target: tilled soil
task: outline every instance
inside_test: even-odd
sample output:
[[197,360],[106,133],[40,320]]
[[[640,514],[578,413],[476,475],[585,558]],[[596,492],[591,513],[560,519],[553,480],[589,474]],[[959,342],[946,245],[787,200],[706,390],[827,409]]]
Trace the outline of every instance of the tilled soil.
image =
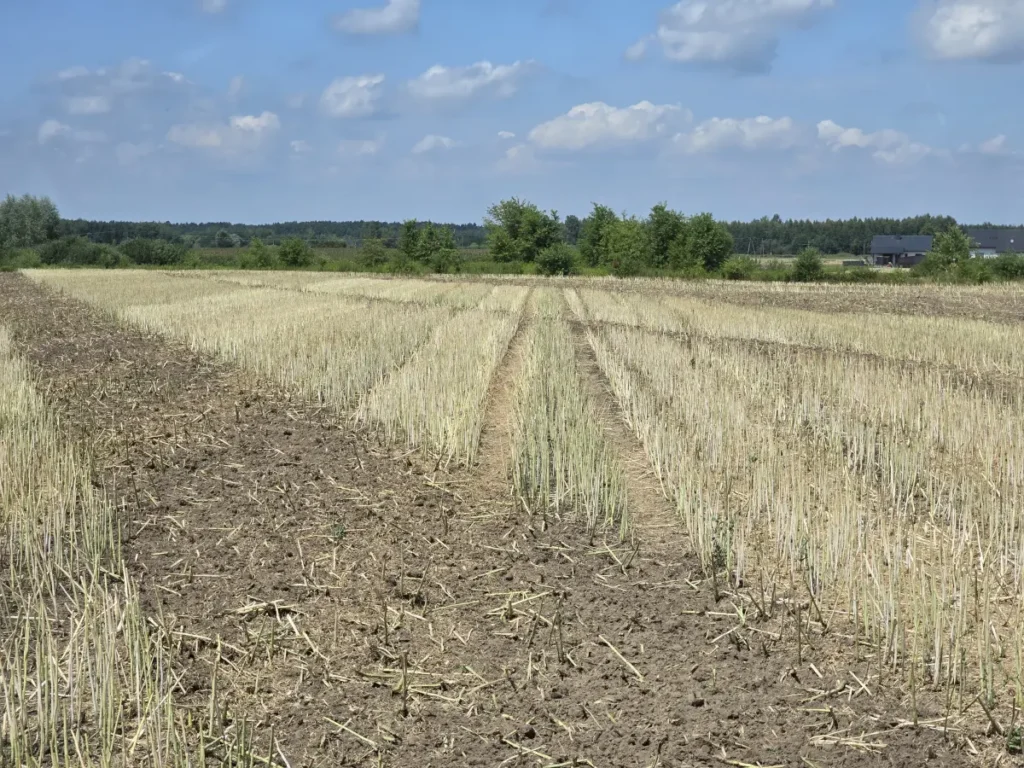
[[279,766],[453,766],[457,765],[744,766],[960,765],[993,744],[955,712],[946,721],[941,696],[920,693],[917,728],[903,687],[864,650],[854,659],[852,639],[824,629],[807,604],[777,602],[767,619],[736,591],[704,582],[688,553],[639,537],[637,545],[594,540],[559,519],[532,519],[493,492],[494,483],[467,469],[444,474],[418,455],[395,456],[323,410],[308,406],[174,343],[122,327],[94,309],[48,292],[17,275],[0,275],[0,323],[8,327],[73,438],[91,447],[97,481],[124,512],[127,556],[150,617],[166,632],[183,681],[177,700],[205,716],[216,676],[216,705],[226,731],[244,717],[257,726],[260,754]]

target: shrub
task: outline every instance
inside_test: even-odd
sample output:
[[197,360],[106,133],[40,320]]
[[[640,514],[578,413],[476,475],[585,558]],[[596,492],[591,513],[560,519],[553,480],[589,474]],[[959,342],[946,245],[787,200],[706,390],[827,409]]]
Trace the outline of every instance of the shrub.
[[85,238],[76,236],[69,236],[45,244],[39,248],[39,258],[42,264],[49,265],[82,266],[98,266],[108,268],[130,265],[128,259],[119,251],[111,246],[93,243]]
[[312,264],[314,255],[312,250],[306,242],[306,241],[300,238],[290,238],[283,241],[279,247],[279,256],[282,263],[286,266],[292,268],[300,268],[307,267]]
[[824,275],[824,270],[820,253],[816,248],[806,248],[799,255],[795,261],[792,276],[793,280],[799,282],[812,282],[821,280]]
[[988,260],[992,273],[1000,279],[1007,280],[1013,280],[1024,279],[1024,255],[1007,253]]
[[369,238],[363,241],[361,252],[362,261],[365,265],[371,268],[379,268],[386,264],[388,260],[388,253],[382,241],[378,238]]
[[122,243],[118,248],[131,262],[141,265],[150,265],[163,266],[180,263],[186,258],[187,250],[184,246],[161,240],[145,239],[133,239]]
[[539,254],[536,262],[538,270],[542,275],[572,275],[577,273],[575,249],[565,243],[558,243],[544,250]]
[[732,256],[723,263],[721,270],[723,277],[728,280],[750,280],[759,268],[759,266],[756,260],[747,256]]

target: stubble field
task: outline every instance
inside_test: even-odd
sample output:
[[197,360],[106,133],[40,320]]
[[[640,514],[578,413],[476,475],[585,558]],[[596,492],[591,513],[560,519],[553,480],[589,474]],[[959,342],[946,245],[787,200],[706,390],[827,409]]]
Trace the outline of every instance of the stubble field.
[[1024,600],[1024,293],[1011,288],[777,286],[570,279],[406,280],[303,273],[45,271],[0,276],[0,765],[489,766],[771,766],[1016,764],[1021,747],[1024,668]]

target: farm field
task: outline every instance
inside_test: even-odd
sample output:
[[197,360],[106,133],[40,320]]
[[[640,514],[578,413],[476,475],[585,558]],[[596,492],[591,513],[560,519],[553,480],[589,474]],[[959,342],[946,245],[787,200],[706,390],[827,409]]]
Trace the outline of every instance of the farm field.
[[0,277],[0,765],[491,766],[766,766],[1015,764],[1024,733],[1024,291],[1005,287],[805,286],[567,278],[403,279],[317,273],[32,270]]

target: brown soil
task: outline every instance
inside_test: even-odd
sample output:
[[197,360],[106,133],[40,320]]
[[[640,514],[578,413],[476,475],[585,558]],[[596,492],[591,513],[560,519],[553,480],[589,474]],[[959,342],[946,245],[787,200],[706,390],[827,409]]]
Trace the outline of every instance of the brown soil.
[[[471,470],[441,476],[411,457],[390,457],[366,438],[336,425],[328,413],[251,384],[246,378],[177,344],[126,329],[78,303],[46,292],[18,275],[0,275],[0,315],[75,439],[89,443],[96,459],[96,479],[124,512],[128,558],[149,615],[167,631],[183,681],[178,699],[202,717],[209,705],[213,673],[225,724],[245,716],[257,725],[260,754],[279,765],[310,766],[594,765],[599,766],[781,765],[785,766],[961,765],[972,743],[954,730],[944,738],[941,697],[920,694],[920,727],[912,726],[908,695],[870,656],[854,663],[845,639],[779,601],[768,618],[756,614],[744,590],[711,589],[682,549],[676,557],[588,539],[573,527],[556,523],[542,532],[508,505],[494,504],[489,483],[477,484]],[[999,740],[980,737],[972,718],[973,746],[995,749]],[[800,657],[794,637],[797,616],[802,616]],[[739,622],[734,605],[747,606],[746,622]],[[271,726],[278,744],[272,753],[267,742]],[[955,711],[949,725],[965,725]]]

